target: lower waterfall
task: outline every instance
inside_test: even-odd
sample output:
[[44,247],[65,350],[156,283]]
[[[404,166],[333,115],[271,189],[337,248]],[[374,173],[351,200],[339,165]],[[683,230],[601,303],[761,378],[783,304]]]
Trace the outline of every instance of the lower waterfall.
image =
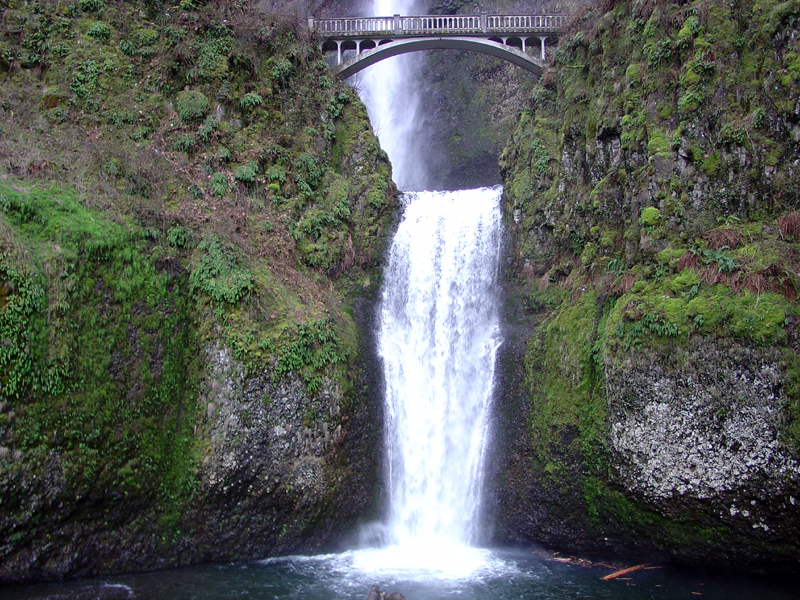
[[501,188],[486,188],[474,190],[408,193],[404,217],[394,238],[387,267],[380,316],[379,351],[384,364],[387,418],[388,484],[390,496],[389,536],[399,545],[475,543],[495,357],[500,340],[497,282],[501,224],[499,201]]

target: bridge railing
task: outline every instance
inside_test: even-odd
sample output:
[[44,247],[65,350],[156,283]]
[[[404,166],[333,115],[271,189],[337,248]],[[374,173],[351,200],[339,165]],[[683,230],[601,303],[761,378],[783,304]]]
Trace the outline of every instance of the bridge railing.
[[451,16],[417,16],[401,17],[400,24],[402,34],[411,34],[443,32],[475,33],[482,31],[481,16],[455,15]]
[[389,36],[408,35],[497,33],[554,32],[564,27],[568,17],[564,15],[440,15],[380,17],[327,19],[323,20],[309,19],[309,26],[318,30],[325,37],[355,37],[367,35],[384,35]]
[[374,33],[394,34],[395,30],[395,19],[392,17],[375,17],[373,18],[350,18],[321,20],[309,19],[309,23],[314,28],[324,35],[360,35]]
[[521,16],[501,15],[487,15],[487,27],[489,33],[500,32],[529,31],[552,31],[561,29],[565,27],[567,23],[567,15],[525,15]]

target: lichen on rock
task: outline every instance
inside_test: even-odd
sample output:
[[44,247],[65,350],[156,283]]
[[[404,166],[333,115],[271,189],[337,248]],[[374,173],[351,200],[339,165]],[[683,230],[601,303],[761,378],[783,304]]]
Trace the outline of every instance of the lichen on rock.
[[615,466],[626,489],[653,500],[687,497],[706,499],[728,495],[745,497],[762,492],[778,493],[795,487],[800,473],[800,464],[779,438],[785,403],[780,354],[768,349],[724,346],[705,340],[699,340],[686,349],[676,348],[667,356],[651,351],[640,351],[618,366],[607,370],[606,388],[609,401],[609,449],[618,455]]

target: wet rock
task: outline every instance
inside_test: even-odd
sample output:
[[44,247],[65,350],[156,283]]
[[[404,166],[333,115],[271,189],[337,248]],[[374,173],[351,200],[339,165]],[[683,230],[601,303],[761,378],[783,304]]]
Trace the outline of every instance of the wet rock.
[[401,593],[397,592],[390,593],[382,592],[378,585],[373,585],[366,600],[407,600],[405,596]]

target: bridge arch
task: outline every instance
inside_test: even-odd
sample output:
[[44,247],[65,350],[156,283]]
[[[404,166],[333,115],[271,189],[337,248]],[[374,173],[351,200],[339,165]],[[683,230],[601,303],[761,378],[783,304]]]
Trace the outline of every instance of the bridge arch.
[[364,51],[352,58],[334,67],[333,72],[344,79],[380,61],[390,57],[412,52],[434,49],[458,49],[478,52],[501,58],[540,76],[543,69],[543,61],[533,57],[515,47],[485,39],[453,36],[449,37],[416,38],[395,40]]

